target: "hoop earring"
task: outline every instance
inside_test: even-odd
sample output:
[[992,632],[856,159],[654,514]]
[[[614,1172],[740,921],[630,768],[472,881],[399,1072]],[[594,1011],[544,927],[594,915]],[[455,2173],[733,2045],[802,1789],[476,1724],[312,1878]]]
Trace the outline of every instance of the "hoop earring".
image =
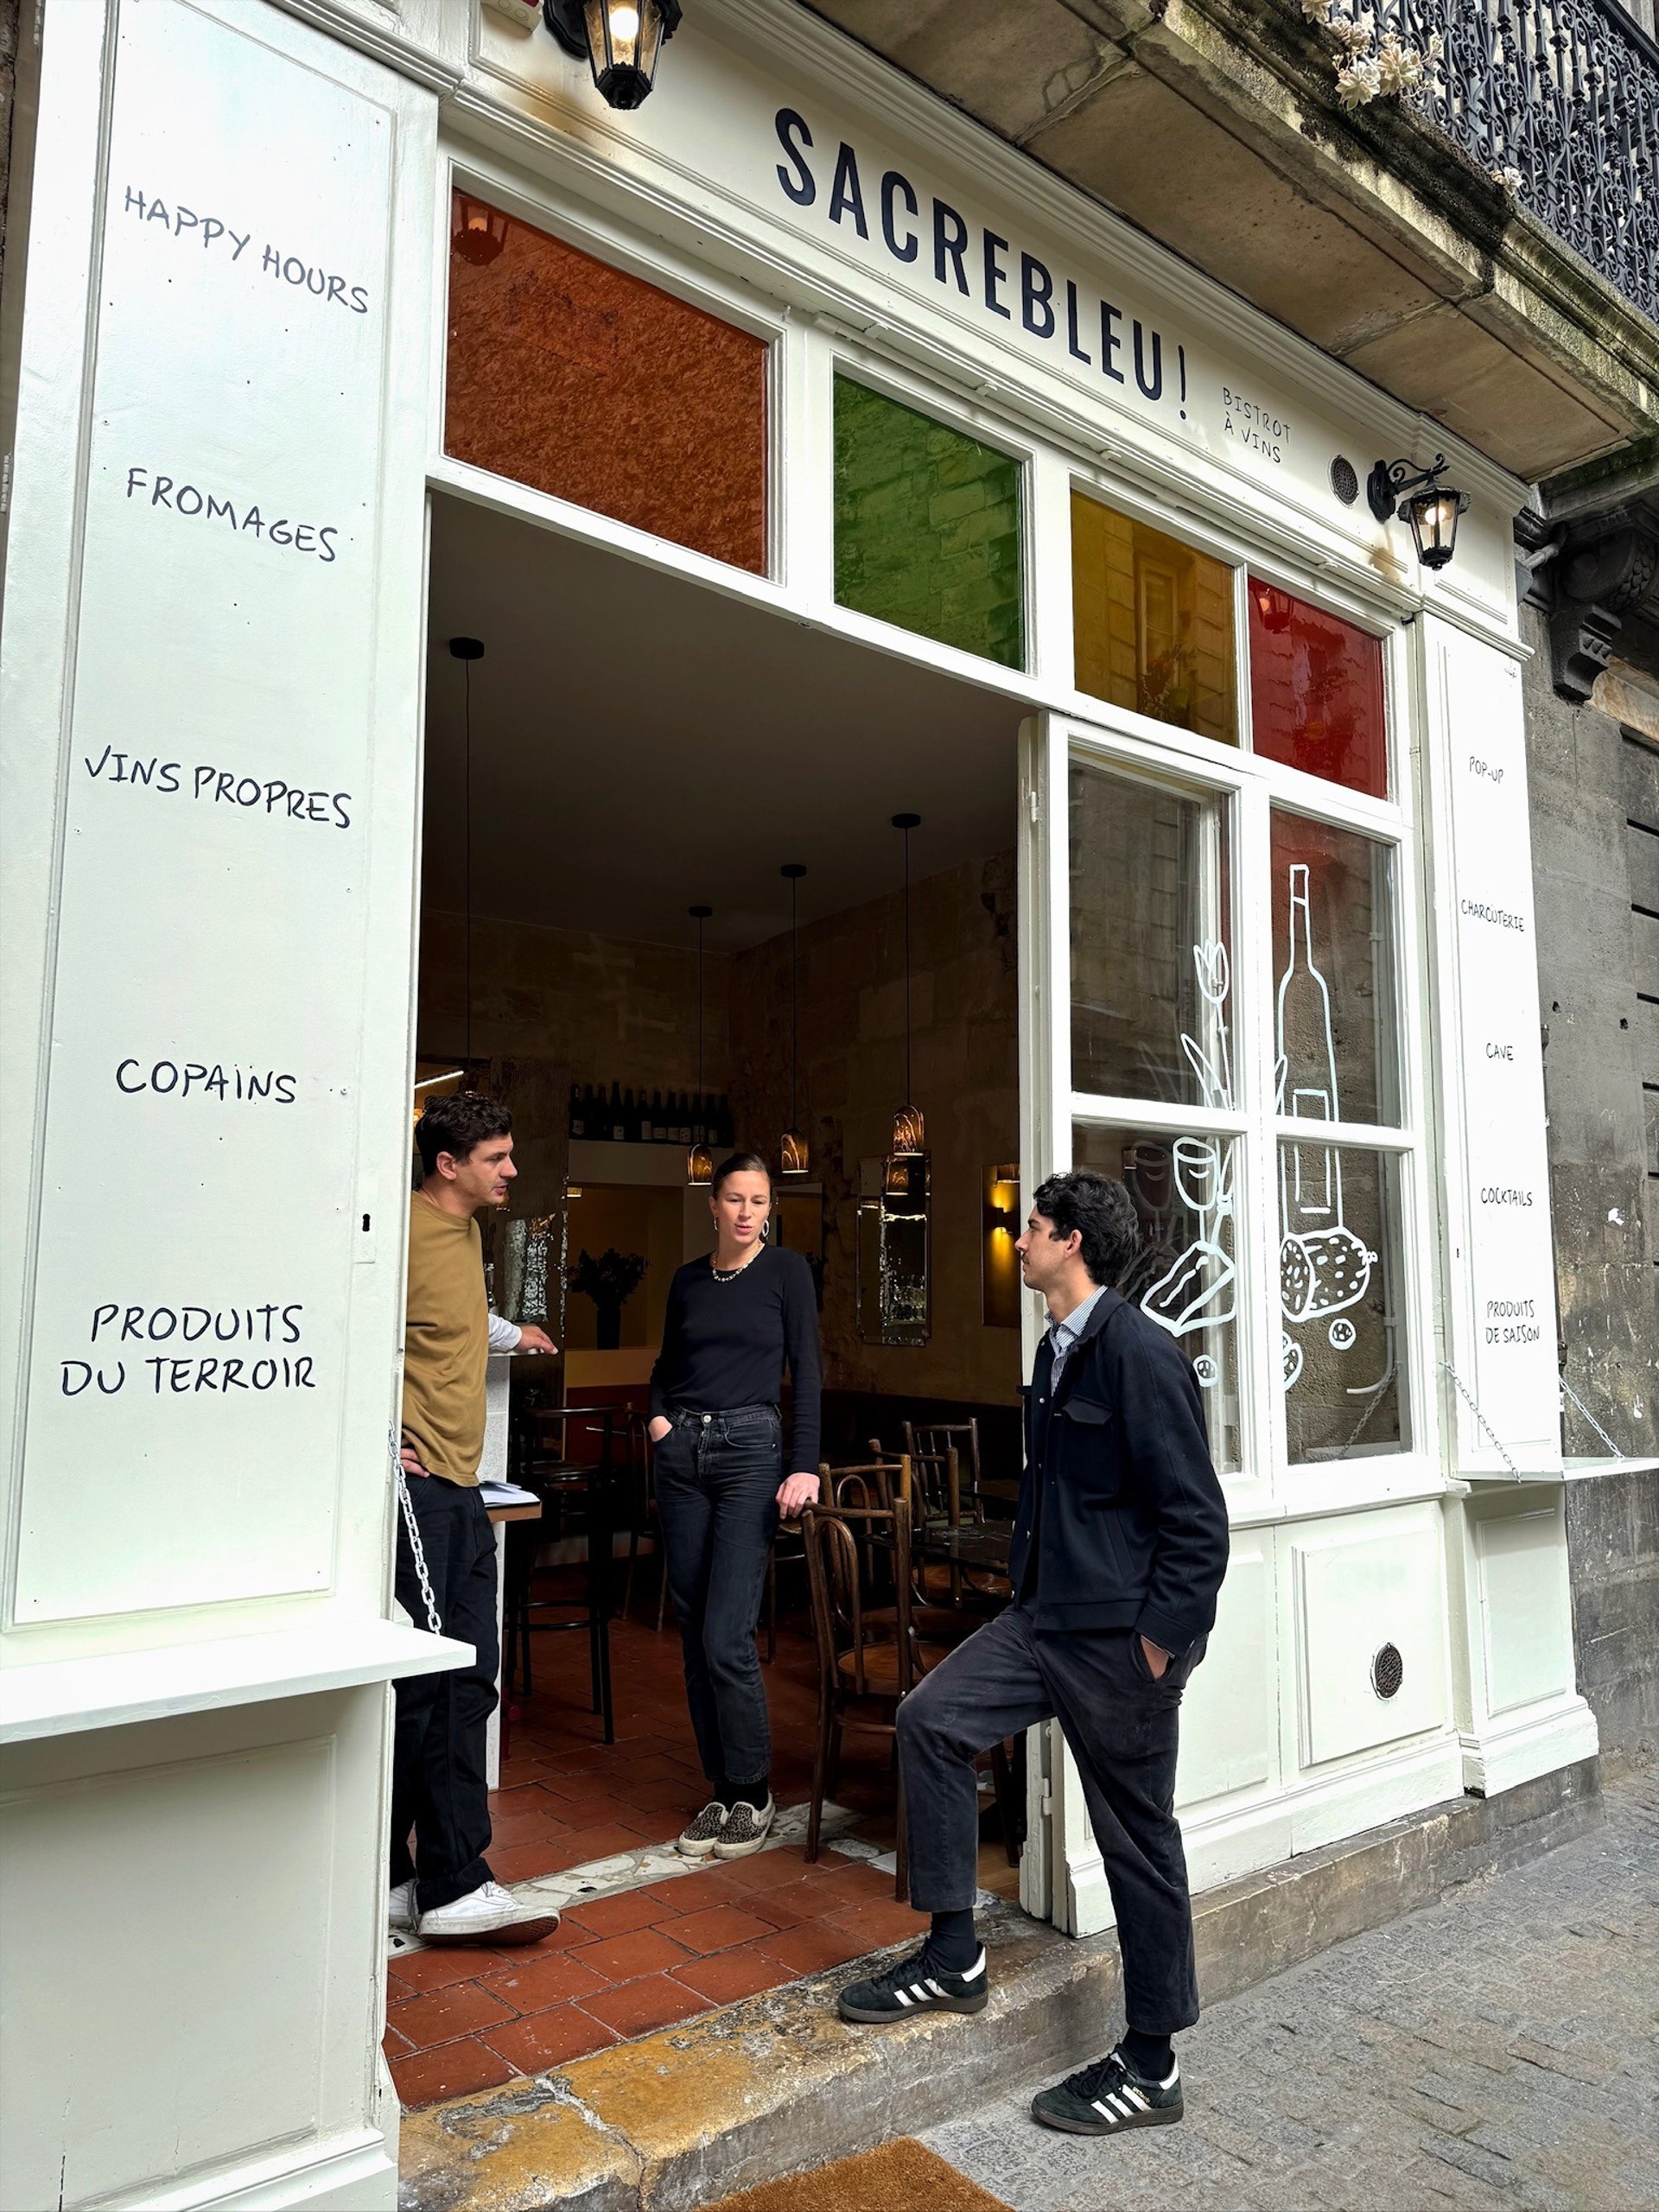
[[760,1238],[763,1244],[769,1243],[772,1230],[772,1223],[770,1214],[761,1226]]

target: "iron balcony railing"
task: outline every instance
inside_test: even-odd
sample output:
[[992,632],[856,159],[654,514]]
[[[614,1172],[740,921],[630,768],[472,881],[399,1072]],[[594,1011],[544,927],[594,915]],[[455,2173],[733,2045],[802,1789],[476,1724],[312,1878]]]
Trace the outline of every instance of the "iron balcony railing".
[[1518,200],[1648,315],[1659,321],[1659,47],[1615,0],[1334,0],[1332,22],[1374,16],[1376,37],[1395,32],[1403,45],[1426,52],[1435,33],[1445,43],[1440,69],[1414,97],[1424,111],[1488,171],[1505,173]]

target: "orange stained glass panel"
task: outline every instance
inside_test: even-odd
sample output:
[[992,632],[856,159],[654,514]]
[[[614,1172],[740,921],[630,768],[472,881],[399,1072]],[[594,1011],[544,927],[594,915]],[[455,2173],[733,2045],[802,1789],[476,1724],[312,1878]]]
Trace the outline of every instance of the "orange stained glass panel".
[[466,194],[455,194],[452,218],[445,449],[451,456],[756,574],[766,571],[767,342]]
[[1226,565],[1078,492],[1071,499],[1075,680],[1078,688],[1104,701],[1222,742],[1236,743],[1233,573]]

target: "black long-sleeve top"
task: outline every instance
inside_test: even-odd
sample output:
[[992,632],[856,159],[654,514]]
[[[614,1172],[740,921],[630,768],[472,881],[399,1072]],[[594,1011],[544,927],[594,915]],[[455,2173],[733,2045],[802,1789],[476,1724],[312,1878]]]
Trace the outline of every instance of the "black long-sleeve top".
[[801,1253],[774,1246],[761,1252],[729,1281],[715,1281],[709,1255],[678,1268],[669,1292],[662,1347],[652,1373],[649,1405],[652,1419],[679,1407],[703,1413],[778,1403],[785,1363],[792,1386],[792,1438],[785,1472],[817,1473],[820,1445],[822,1374],[816,1294],[810,1268]]

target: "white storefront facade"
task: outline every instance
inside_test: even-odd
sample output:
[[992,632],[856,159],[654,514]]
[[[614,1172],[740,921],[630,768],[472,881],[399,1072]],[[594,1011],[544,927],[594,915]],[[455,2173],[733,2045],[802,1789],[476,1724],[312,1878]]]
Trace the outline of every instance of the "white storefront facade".
[[[704,0],[667,48],[652,99],[619,116],[546,35],[458,1],[46,0],[32,167],[11,219],[26,284],[4,346],[16,404],[0,670],[5,849],[4,1276],[8,2202],[73,2205],[391,2204],[397,2113],[379,2055],[390,1681],[454,1656],[388,1616],[419,835],[426,501],[438,492],[999,693],[1019,721],[1022,1177],[1161,1145],[1180,1175],[1190,1244],[1147,1300],[1198,1353],[1235,1532],[1219,1624],[1187,1702],[1180,1797],[1195,1885],[1208,1885],[1473,1789],[1491,1794],[1592,1754],[1596,1728],[1573,1681],[1511,521],[1524,488],[793,9]],[[445,448],[448,270],[461,192],[765,343],[765,554],[746,569],[485,469]],[[836,558],[836,392],[851,384],[1006,455],[1018,479],[1018,643],[995,662],[850,604]],[[1111,994],[1120,925],[1103,855],[1141,822],[1176,836],[1165,949],[1194,1016],[1151,1044]],[[1078,1792],[1058,1748],[1034,1762],[1025,1903],[1080,1934],[1111,1917]],[[1376,462],[1436,455],[1469,499],[1452,563],[1432,574],[1352,491]],[[1322,772],[1301,746],[1332,639],[1352,636],[1380,702],[1364,772]],[[1078,564],[1098,508],[1122,537],[1142,664],[1135,703],[1113,699]],[[1147,628],[1189,602],[1198,556],[1226,728],[1169,702],[1196,675],[1146,691]],[[1280,741],[1269,672],[1300,699],[1300,734]]]

